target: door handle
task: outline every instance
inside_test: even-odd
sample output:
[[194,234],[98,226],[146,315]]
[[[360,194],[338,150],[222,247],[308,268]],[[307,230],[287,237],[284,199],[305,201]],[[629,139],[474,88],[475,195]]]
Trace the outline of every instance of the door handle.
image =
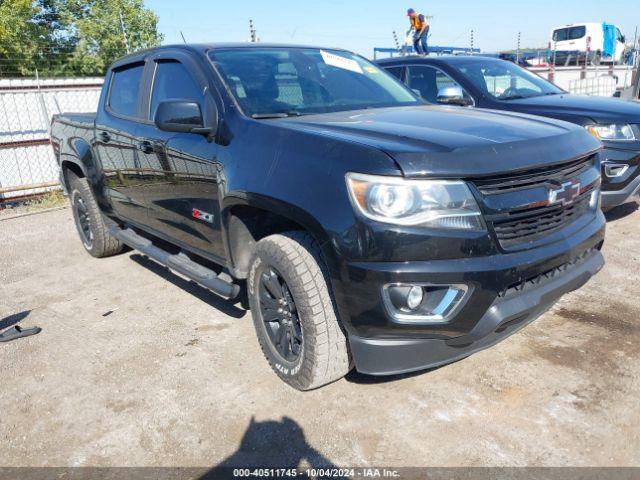
[[111,137],[109,133],[105,131],[101,131],[99,135],[99,139],[104,143],[108,143],[111,139]]
[[152,143],[148,141],[142,141],[137,144],[137,149],[142,152],[146,154],[150,154],[154,152],[154,149]]

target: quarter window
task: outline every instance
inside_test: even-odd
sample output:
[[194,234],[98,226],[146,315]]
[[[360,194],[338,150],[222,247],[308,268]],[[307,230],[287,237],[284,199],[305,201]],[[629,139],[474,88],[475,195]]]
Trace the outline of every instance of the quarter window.
[[137,116],[138,110],[138,103],[140,86],[144,65],[143,63],[114,70],[110,88],[109,101],[109,107],[115,113],[127,116]]
[[199,103],[202,97],[202,92],[185,67],[176,60],[158,61],[154,80],[150,111],[151,119],[155,118],[155,113],[159,104],[162,102],[173,99],[191,100]]

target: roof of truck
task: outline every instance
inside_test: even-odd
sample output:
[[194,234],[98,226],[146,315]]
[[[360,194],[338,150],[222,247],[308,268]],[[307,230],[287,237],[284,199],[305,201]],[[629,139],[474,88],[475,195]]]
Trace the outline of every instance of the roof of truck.
[[336,47],[322,47],[309,45],[270,43],[231,42],[222,42],[220,43],[194,43],[165,45],[137,51],[119,58],[112,64],[110,68],[114,68],[133,61],[140,60],[153,52],[175,49],[195,51],[200,53],[204,53],[211,50],[232,49],[246,49],[269,48],[297,48],[320,49],[344,51],[349,51],[342,48]]

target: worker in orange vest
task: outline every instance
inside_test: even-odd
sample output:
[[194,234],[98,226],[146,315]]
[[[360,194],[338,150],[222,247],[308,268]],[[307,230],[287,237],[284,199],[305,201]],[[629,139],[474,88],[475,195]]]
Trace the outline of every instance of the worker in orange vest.
[[414,30],[413,39],[413,43],[416,54],[421,54],[428,55],[428,48],[427,43],[429,28],[426,17],[422,14],[418,14],[414,9],[410,8],[407,12],[407,16],[409,17],[411,27],[408,33]]

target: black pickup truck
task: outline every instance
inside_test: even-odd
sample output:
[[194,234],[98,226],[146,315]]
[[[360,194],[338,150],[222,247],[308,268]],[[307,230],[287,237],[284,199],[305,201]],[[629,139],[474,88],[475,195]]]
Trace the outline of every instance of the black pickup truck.
[[109,68],[96,115],[64,114],[53,117],[52,143],[82,243],[91,256],[102,257],[122,252],[125,244],[226,298],[242,298],[245,288],[260,345],[275,372],[288,384],[304,391],[336,380],[352,369],[375,375],[396,374],[444,364],[494,344],[538,317],[565,293],[580,287],[601,268],[605,221],[599,207],[601,144],[581,127],[559,121],[522,115],[427,105],[401,82],[363,58],[343,50],[259,44],[171,45],[127,56]]

